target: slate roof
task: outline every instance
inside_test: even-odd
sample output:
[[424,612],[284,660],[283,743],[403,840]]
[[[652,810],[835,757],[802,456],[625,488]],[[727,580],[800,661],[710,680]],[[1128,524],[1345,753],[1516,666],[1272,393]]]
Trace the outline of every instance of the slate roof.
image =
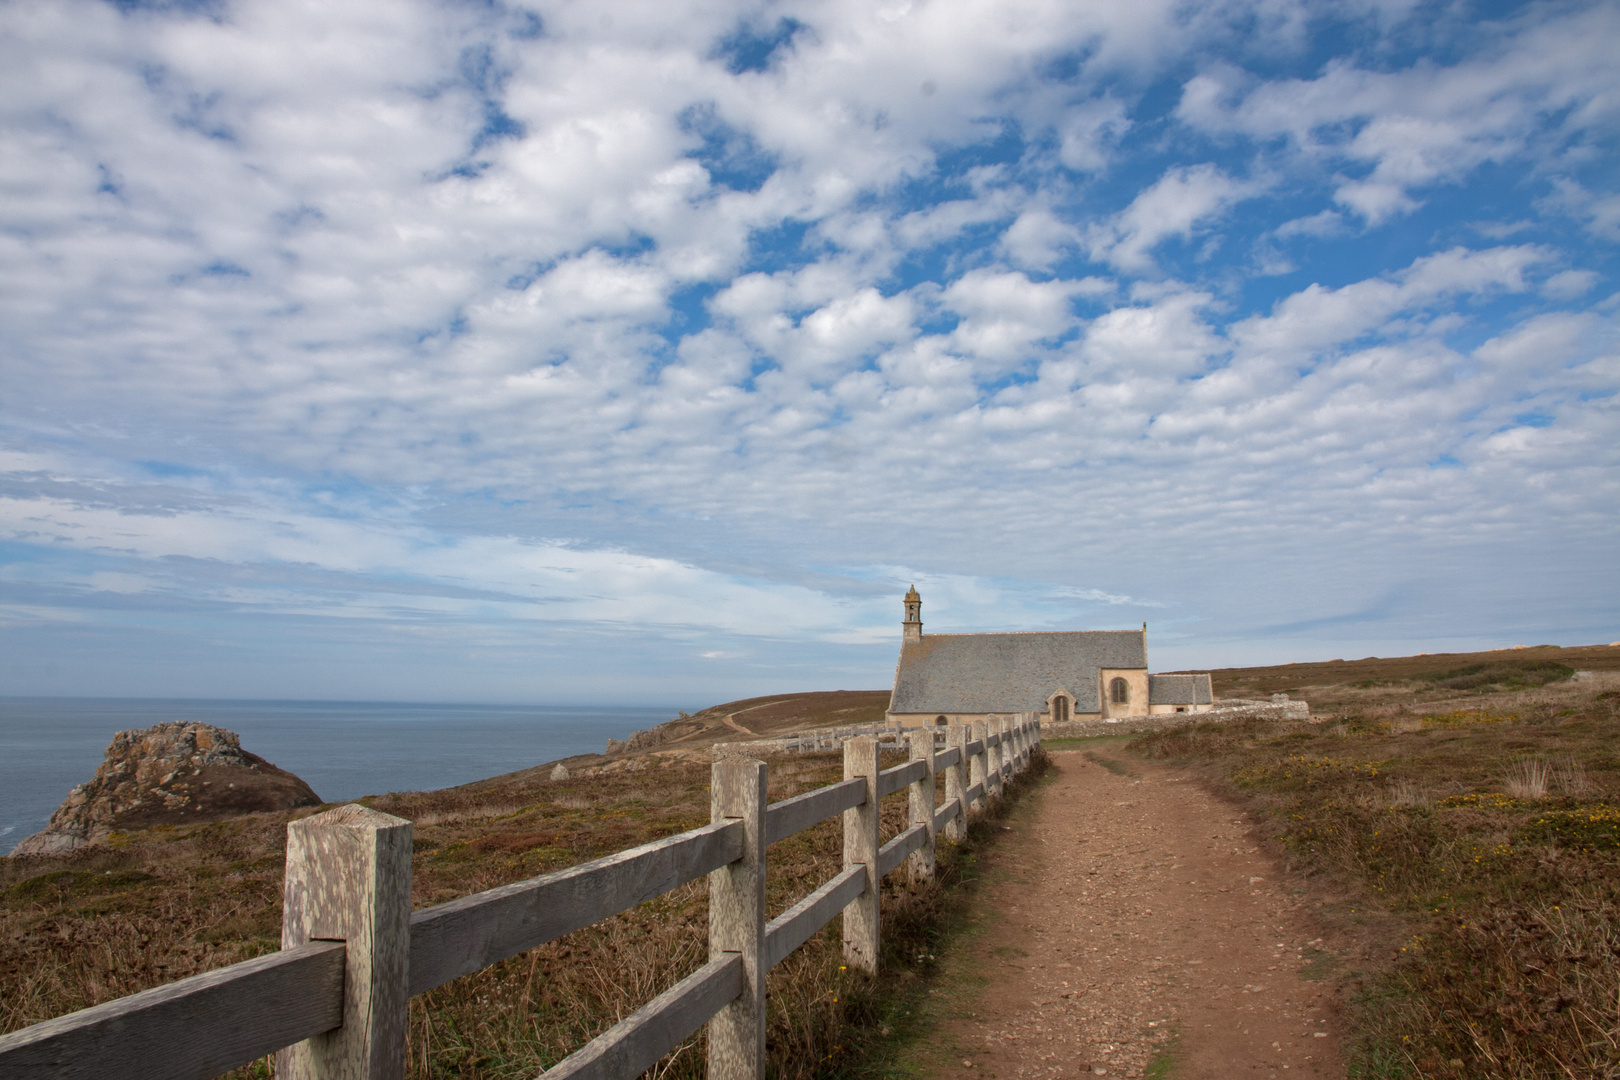
[[1186,674],[1149,675],[1149,705],[1200,705],[1213,703],[1212,683],[1210,674]]
[[1060,688],[1075,695],[1075,713],[1100,712],[1098,677],[1100,668],[1145,669],[1147,665],[1145,630],[924,635],[921,642],[903,643],[889,710],[894,713],[1007,713],[1045,709],[1048,696]]

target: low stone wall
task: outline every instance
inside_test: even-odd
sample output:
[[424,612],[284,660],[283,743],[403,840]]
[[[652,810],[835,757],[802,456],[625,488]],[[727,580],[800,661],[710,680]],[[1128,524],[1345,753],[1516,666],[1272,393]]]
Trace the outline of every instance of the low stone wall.
[[757,756],[765,754],[826,752],[840,751],[844,742],[857,735],[875,735],[880,749],[901,749],[908,745],[899,729],[884,727],[844,728],[794,733],[784,737],[714,744],[711,749],[712,759],[716,761],[733,756]]
[[1192,713],[1178,713],[1110,720],[1083,720],[1042,724],[1042,739],[1078,738],[1151,732],[1195,724],[1260,718],[1276,720],[1310,720],[1309,703],[1284,699],[1266,702],[1237,699],[1218,701],[1210,711]]

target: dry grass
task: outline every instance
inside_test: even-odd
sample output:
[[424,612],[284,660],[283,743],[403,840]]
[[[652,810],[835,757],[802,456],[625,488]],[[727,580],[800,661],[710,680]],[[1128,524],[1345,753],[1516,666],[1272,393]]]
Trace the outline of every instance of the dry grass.
[[1504,783],[1505,792],[1514,799],[1527,800],[1540,800],[1546,797],[1551,769],[1545,761],[1525,759],[1514,763],[1510,768]]
[[[286,815],[264,815],[186,829],[162,829],[124,836],[118,845],[63,856],[0,860],[0,1032],[273,950],[279,945],[280,885]],[[707,956],[707,887],[698,881],[623,914],[411,1000],[409,1074],[413,1077],[533,1077],[700,965]],[[656,771],[550,783],[528,774],[447,791],[386,796],[367,803],[416,822],[412,896],[418,908],[549,871],[697,826],[708,820],[708,767],[675,762]],[[912,889],[895,873],[884,886],[885,975],[875,979],[842,969],[838,920],[770,973],[768,986],[770,1074],[790,1080],[848,1073],[852,1057],[874,1046],[868,1027],[882,1013],[881,1000],[928,946],[962,861],[991,834],[981,824],[959,849],[942,844],[939,882]],[[773,917],[841,868],[841,826],[836,819],[772,847],[767,903]],[[772,764],[772,800],[835,781],[842,774],[837,757],[829,753]],[[673,1079],[702,1075],[704,1051],[700,1034],[658,1065],[649,1075]],[[884,839],[904,827],[905,798],[884,801]],[[269,1064],[261,1062],[234,1075],[267,1077]]]
[[1389,789],[1389,804],[1393,806],[1428,807],[1433,803],[1428,789],[1415,781],[1403,778],[1391,782]]
[[1379,707],[1342,715],[1336,725],[1244,722],[1149,734],[1132,743],[1133,752],[1207,765],[1216,782],[1271,816],[1286,856],[1334,899],[1322,910],[1367,949],[1356,987],[1354,1077],[1467,1078],[1620,1078],[1620,758],[1615,754],[1620,692],[1613,676],[1469,698],[1469,708]]

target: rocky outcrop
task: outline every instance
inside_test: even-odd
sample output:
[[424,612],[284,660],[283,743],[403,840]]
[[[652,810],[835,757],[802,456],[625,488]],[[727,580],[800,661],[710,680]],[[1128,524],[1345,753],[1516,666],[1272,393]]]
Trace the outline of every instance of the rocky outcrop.
[[212,725],[193,722],[171,722],[116,734],[92,780],[75,788],[53,814],[46,829],[23,840],[11,854],[58,854],[104,841],[114,831],[214,821],[256,811],[282,811],[322,802],[302,779],[241,748],[238,734]]

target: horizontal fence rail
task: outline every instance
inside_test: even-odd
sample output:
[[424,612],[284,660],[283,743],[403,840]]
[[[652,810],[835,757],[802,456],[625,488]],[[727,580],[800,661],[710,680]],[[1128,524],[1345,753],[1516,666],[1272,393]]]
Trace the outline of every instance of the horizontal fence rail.
[[417,995],[628,909],[689,882],[737,859],[742,851],[743,825],[738,821],[710,825],[551,874],[486,891],[417,912],[411,918],[410,951],[410,995]]
[[592,1041],[587,1046],[544,1074],[547,1078],[566,1078],[570,1080],[620,1080],[639,1076],[708,1021],[740,993],[743,985],[743,962],[740,955],[734,954],[710,962]]
[[[877,732],[843,739],[846,780],[767,806],[764,763],[732,759],[715,763],[713,823],[590,862],[410,913],[410,823],[352,804],[290,824],[282,951],[129,996],[0,1036],[0,1080],[118,1076],[131,1080],[213,1077],[278,1050],[277,1075],[284,1080],[397,1080],[403,1071],[406,999],[613,916],[708,874],[711,894],[711,960],[545,1073],[547,1079],[631,1080],[709,1023],[710,1080],[761,1080],[764,1060],[763,976],[842,913],[846,962],[869,971],[877,969],[879,881],[909,861],[913,879],[932,877],[937,837],[960,839],[970,818],[1024,767],[1041,738],[1038,717],[1033,715],[905,732],[912,760],[880,771]],[[845,868],[767,924],[763,916],[767,846],[841,815],[844,823]],[[880,846],[878,800],[906,790],[911,823]],[[944,773],[944,802],[936,795],[936,777]]]
[[186,1076],[212,1077],[299,1041],[337,1028],[342,1018],[345,943],[323,941],[238,963],[40,1023],[0,1038],[0,1076],[70,1078]]

